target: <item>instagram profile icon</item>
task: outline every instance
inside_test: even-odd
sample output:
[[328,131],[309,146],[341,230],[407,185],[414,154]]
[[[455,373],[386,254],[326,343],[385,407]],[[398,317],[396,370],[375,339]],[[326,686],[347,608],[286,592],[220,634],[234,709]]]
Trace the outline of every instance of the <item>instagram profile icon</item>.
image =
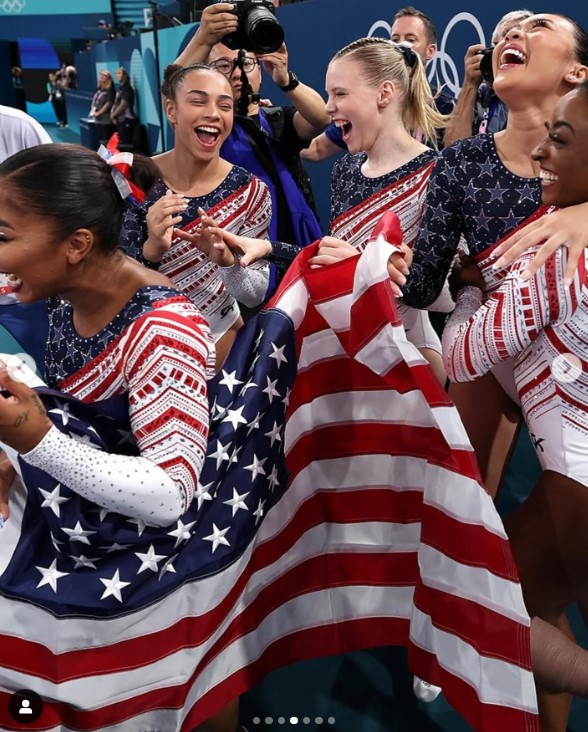
[[41,716],[43,709],[43,702],[40,696],[35,692],[29,689],[21,689],[13,694],[10,698],[8,704],[8,710],[12,719],[20,724],[25,725],[31,724],[37,721]]

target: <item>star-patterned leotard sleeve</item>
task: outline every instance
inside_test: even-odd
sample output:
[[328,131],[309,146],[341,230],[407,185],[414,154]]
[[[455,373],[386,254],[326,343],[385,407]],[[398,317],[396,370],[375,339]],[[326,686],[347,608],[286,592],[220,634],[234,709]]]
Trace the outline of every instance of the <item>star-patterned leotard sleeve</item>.
[[498,156],[493,135],[487,134],[458,141],[442,151],[430,176],[425,207],[418,235],[413,247],[413,260],[403,293],[404,302],[415,308],[426,308],[439,297],[457,249],[460,238],[464,237],[471,255],[476,257],[489,250],[500,240],[535,213],[541,204],[541,191],[539,178],[527,178],[516,175],[507,169]]

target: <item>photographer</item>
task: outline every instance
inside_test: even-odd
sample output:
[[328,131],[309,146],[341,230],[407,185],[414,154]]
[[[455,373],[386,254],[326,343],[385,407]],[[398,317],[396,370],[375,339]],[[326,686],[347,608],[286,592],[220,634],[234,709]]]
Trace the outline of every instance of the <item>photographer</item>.
[[[481,133],[501,131],[506,126],[507,112],[505,105],[499,100],[488,81],[484,80],[480,67],[486,49],[480,44],[474,44],[468,48],[464,61],[464,82],[452,116],[445,130],[444,145]],[[510,30],[523,20],[531,16],[532,12],[528,10],[516,10],[508,13],[500,19],[492,34],[492,47],[496,45]]]
[[[300,152],[330,121],[323,99],[317,92],[299,81],[290,70],[287,50],[284,43],[273,52],[263,52],[248,41],[247,48],[232,49],[220,42],[230,33],[241,41],[243,35],[244,14],[251,11],[275,20],[277,41],[283,32],[273,15],[273,3],[268,0],[236,0],[236,3],[216,3],[204,8],[199,29],[175,63],[185,66],[198,62],[207,62],[226,76],[232,85],[236,108],[233,130],[221,148],[221,157],[247,169],[267,183],[272,196],[273,212],[269,238],[304,246],[321,237],[322,232],[316,216],[309,178],[301,163]],[[291,104],[286,106],[266,106],[260,100],[261,66],[270,75],[274,83],[287,94]]]

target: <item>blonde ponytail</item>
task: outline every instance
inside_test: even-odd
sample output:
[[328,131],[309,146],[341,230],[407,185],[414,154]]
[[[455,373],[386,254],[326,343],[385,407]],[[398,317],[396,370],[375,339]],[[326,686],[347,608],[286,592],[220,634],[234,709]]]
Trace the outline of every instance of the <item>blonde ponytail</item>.
[[399,92],[402,123],[413,136],[418,130],[435,145],[436,141],[436,129],[445,127],[449,117],[440,113],[434,105],[434,100],[421,58],[408,47],[383,38],[372,37],[357,39],[336,53],[332,61],[348,56],[362,65],[362,76],[370,86],[377,87],[384,81],[392,81]]

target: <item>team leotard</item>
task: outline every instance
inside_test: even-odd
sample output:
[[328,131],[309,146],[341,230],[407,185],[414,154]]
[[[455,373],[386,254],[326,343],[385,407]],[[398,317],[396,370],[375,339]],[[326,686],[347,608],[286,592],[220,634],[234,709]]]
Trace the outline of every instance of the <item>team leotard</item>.
[[507,273],[500,288],[483,304],[483,294],[478,288],[467,287],[460,291],[455,310],[447,323],[443,338],[443,348],[447,372],[454,381],[473,380],[504,360],[514,357],[514,376],[525,419],[542,468],[552,470],[588,485],[588,294],[586,278],[586,255],[580,262],[579,268],[569,289],[564,288],[563,278],[567,261],[567,250],[560,248],[529,281],[521,281],[520,276],[536,252],[535,247],[517,259]]
[[[174,236],[171,247],[164,255],[158,266],[159,271],[168,276],[194,302],[208,322],[216,341],[237,321],[239,314],[237,300],[250,308],[260,304],[268,288],[269,272],[267,262],[261,261],[246,268],[240,267],[238,262],[232,267],[219,267],[190,242]],[[218,225],[234,233],[255,238],[264,238],[268,236],[271,213],[271,199],[267,186],[257,178],[238,166],[233,166],[228,175],[217,188],[205,196],[187,198],[188,205],[177,228],[193,234],[200,221],[197,209],[201,208],[214,218]],[[155,266],[143,258],[143,245],[148,236],[146,217],[149,207],[166,193],[167,185],[160,179],[155,183],[141,206],[129,206],[125,212],[121,234],[121,245],[126,253],[149,266]]]
[[539,178],[524,178],[511,173],[499,158],[493,134],[484,134],[458,141],[441,151],[430,177],[425,207],[413,249],[413,260],[403,293],[405,303],[416,308],[429,307],[440,295],[462,235],[471,255],[475,257],[484,277],[487,293],[494,292],[505,273],[484,267],[485,253],[490,254],[494,245],[537,212],[541,204],[541,190]]
[[[215,350],[208,326],[193,304],[176,290],[166,287],[153,286],[140,288],[111,323],[93,337],[81,338],[74,329],[71,304],[58,300],[50,301],[50,336],[46,353],[45,376],[48,385],[92,404],[127,394],[131,431],[141,455],[133,457],[108,454],[78,443],[53,427],[37,447],[23,457],[30,464],[46,470],[65,483],[74,480],[77,493],[109,509],[159,523],[174,520],[168,516],[183,513],[191,503],[203,462],[208,438],[208,405],[205,382],[213,375]],[[174,423],[179,399],[182,411],[182,434]],[[127,491],[118,490],[126,473],[133,473]],[[182,379],[162,380],[161,373],[172,373],[175,369]],[[119,477],[115,491],[110,477],[114,471]]]
[[[437,154],[430,149],[395,170],[374,178],[366,177],[361,169],[367,157],[365,153],[346,155],[335,163],[332,175],[332,193],[330,234],[351,244],[361,251],[365,248],[376,224],[385,212],[392,210],[398,215],[405,242],[410,247],[416,237],[425,199],[427,184]],[[417,348],[429,348],[440,353],[441,345],[437,336],[429,321],[428,313],[401,305],[399,309],[408,338]]]

